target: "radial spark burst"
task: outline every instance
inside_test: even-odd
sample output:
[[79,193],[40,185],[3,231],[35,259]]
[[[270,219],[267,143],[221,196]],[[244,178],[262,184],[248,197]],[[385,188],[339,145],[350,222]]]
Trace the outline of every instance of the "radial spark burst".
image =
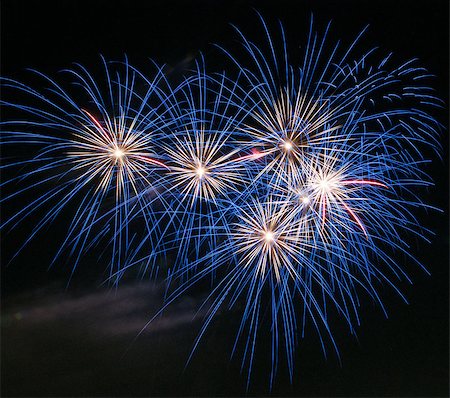
[[[165,164],[168,168],[165,174],[165,184],[168,188],[165,198],[170,204],[167,209],[170,214],[170,219],[159,240],[160,249],[166,253],[175,250],[174,260],[170,267],[174,269],[183,268],[187,262],[199,257],[201,253],[217,246],[219,237],[216,231],[227,226],[225,216],[233,207],[233,202],[246,191],[246,187],[250,184],[245,162],[257,157],[236,140],[238,133],[235,127],[240,124],[241,112],[223,92],[223,82],[216,82],[205,73],[204,62],[198,64],[195,73],[186,79],[177,92],[178,105],[174,111],[173,117],[176,123],[165,135],[160,145],[165,155]],[[141,244],[132,257],[130,266],[147,259],[154,253],[144,253],[144,257],[140,254]],[[228,115],[226,111],[234,108],[233,114]]]
[[[161,185],[161,171],[166,169],[158,144],[161,132],[167,123],[164,118],[170,115],[170,92],[165,103],[162,90],[163,72],[159,69],[148,88],[142,91],[138,73],[126,62],[112,66],[104,61],[104,78],[97,81],[85,68],[79,65],[62,72],[72,79],[72,88],[65,89],[54,80],[36,71],[36,75],[48,85],[47,91],[39,91],[15,81],[3,79],[3,87],[17,96],[23,96],[25,104],[18,105],[3,100],[3,106],[26,115],[23,119],[2,123],[2,144],[23,147],[31,154],[32,159],[7,164],[3,167],[10,168],[19,164],[26,167],[21,174],[5,183],[19,182],[22,187],[3,198],[3,202],[12,200],[19,194],[27,194],[34,199],[3,223],[2,227],[14,226],[36,213],[43,215],[30,234],[26,244],[40,231],[67,209],[74,209],[72,221],[67,234],[54,260],[67,248],[75,258],[74,269],[83,251],[103,237],[112,244],[112,268],[119,267],[128,245],[128,217],[134,212],[149,208],[150,196],[142,194],[151,191],[156,194]],[[153,109],[148,106],[155,101],[157,105]]]
[[310,28],[308,43],[300,60],[290,61],[284,31],[281,27],[281,58],[264,20],[262,25],[268,39],[267,49],[250,41],[237,29],[247,58],[239,57],[220,47],[236,67],[236,79],[217,79],[228,102],[241,111],[242,117],[235,129],[238,142],[254,155],[246,157],[243,163],[251,180],[244,195],[235,197],[226,215],[227,227],[215,224],[218,245],[182,268],[177,274],[183,281],[191,268],[197,271],[168,298],[169,303],[205,275],[216,275],[216,284],[209,297],[209,312],[194,349],[221,308],[232,307],[242,299],[244,308],[233,354],[242,338],[244,342],[242,365],[248,372],[249,382],[257,336],[269,329],[272,336],[272,383],[278,364],[278,348],[283,347],[291,378],[293,373],[294,350],[298,342],[298,330],[303,337],[309,323],[336,348],[328,321],[329,314],[334,311],[341,315],[352,334],[360,321],[359,308],[360,296],[368,295],[386,312],[381,297],[382,285],[388,285],[404,298],[396,284],[403,279],[409,281],[400,254],[415,262],[406,233],[426,240],[427,230],[421,227],[414,213],[417,208],[431,208],[423,203],[417,188],[432,185],[431,179],[422,171],[425,161],[420,148],[439,152],[439,125],[427,111],[443,105],[423,83],[430,75],[412,60],[397,66],[389,66],[391,56],[378,58],[374,49],[355,56],[362,33],[343,51],[338,44],[330,47],[327,41],[329,26],[321,37]]
[[139,266],[142,274],[154,274],[163,266],[167,272],[168,293],[166,307],[202,279],[210,277],[211,289],[205,304],[209,309],[194,350],[222,308],[242,308],[242,318],[232,353],[242,348],[242,366],[250,379],[258,337],[266,332],[270,335],[272,366],[270,386],[275,378],[282,349],[292,381],[296,346],[311,328],[318,331],[324,353],[329,342],[339,356],[332,332],[336,312],[352,334],[360,322],[361,297],[368,296],[386,313],[382,298],[383,287],[388,286],[404,298],[397,286],[401,280],[409,280],[403,259],[416,263],[410,238],[426,239],[430,232],[420,225],[417,209],[428,210],[421,189],[433,185],[425,170],[429,155],[440,152],[439,135],[442,126],[432,117],[435,109],[443,106],[426,82],[431,75],[414,60],[395,65],[392,54],[380,56],[378,50],[361,51],[359,42],[364,31],[347,47],[329,42],[330,24],[322,35],[314,33],[312,19],[306,46],[299,57],[289,51],[282,26],[278,41],[261,18],[266,45],[255,44],[236,28],[244,51],[240,56],[219,46],[232,66],[226,73],[206,74],[204,59],[177,85],[172,85],[160,67],[151,79],[126,63],[104,64],[105,78],[98,80],[79,64],[63,73],[70,78],[70,88],[37,72],[48,88],[44,92],[6,78],[2,79],[4,99],[11,91],[18,102],[0,102],[12,116],[2,123],[2,144],[26,156],[26,160],[7,160],[2,170],[16,173],[2,183],[4,203],[26,195],[33,198],[3,221],[2,228],[11,228],[35,216],[39,218],[22,247],[57,218],[70,213],[69,225],[55,259],[67,249],[74,270],[82,254],[95,246],[112,247],[109,279],[116,285],[126,270]]

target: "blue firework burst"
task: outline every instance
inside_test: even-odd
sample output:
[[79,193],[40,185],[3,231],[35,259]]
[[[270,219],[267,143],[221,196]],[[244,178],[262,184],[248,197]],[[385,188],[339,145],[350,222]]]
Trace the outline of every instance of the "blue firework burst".
[[168,167],[163,163],[159,142],[164,126],[173,122],[171,97],[174,93],[167,87],[163,70],[157,67],[154,78],[143,82],[142,75],[127,62],[110,64],[103,60],[104,76],[97,80],[81,64],[62,72],[66,78],[61,85],[55,80],[35,71],[47,86],[45,91],[36,90],[19,82],[8,79],[2,80],[4,90],[14,95],[23,97],[23,103],[19,104],[3,100],[2,105],[19,111],[20,119],[3,122],[2,145],[27,146],[32,159],[6,163],[3,168],[22,167],[20,174],[3,184],[17,183],[19,188],[3,198],[3,202],[10,201],[19,195],[27,195],[33,199],[2,224],[2,228],[14,227],[28,219],[35,212],[43,216],[34,227],[24,245],[67,209],[71,210],[71,223],[54,261],[65,251],[74,258],[73,265],[74,270],[83,252],[101,239],[111,246],[111,273],[120,271],[122,259],[126,257],[131,237],[128,228],[130,216],[136,212],[145,217],[147,230],[158,228],[155,213],[144,211],[150,208],[149,203],[161,202],[159,192],[163,184],[161,171]]
[[2,223],[2,228],[13,228],[35,213],[42,214],[23,246],[65,211],[71,210],[70,224],[55,259],[67,251],[75,269],[82,255],[100,242],[111,250],[110,280],[117,284],[128,268],[140,267],[142,274],[157,272],[161,263],[167,269],[170,291],[165,308],[206,276],[212,280],[206,319],[195,343],[193,353],[220,308],[231,308],[242,302],[242,317],[232,354],[243,346],[242,365],[250,380],[257,340],[262,329],[271,333],[272,385],[283,349],[292,380],[296,345],[310,324],[319,334],[324,353],[329,341],[339,356],[329,320],[332,313],[338,313],[353,334],[360,321],[360,296],[367,295],[384,310],[381,287],[388,285],[404,298],[397,285],[399,280],[410,280],[398,254],[417,264],[409,246],[410,236],[426,239],[430,232],[420,225],[415,209],[432,209],[424,203],[418,189],[433,185],[425,172],[426,152],[439,153],[439,132],[442,126],[431,116],[430,109],[443,106],[426,82],[430,76],[414,59],[395,66],[391,54],[380,56],[375,48],[361,53],[359,43],[364,31],[348,47],[329,43],[329,24],[322,35],[314,32],[312,19],[305,51],[298,60],[290,57],[282,25],[279,40],[272,37],[264,20],[260,18],[267,43],[259,47],[236,28],[245,55],[237,55],[219,46],[232,65],[230,73],[207,74],[203,58],[181,83],[174,86],[159,67],[151,79],[127,63],[104,64],[104,78],[98,81],[80,64],[64,72],[72,83],[70,88],[37,72],[49,88],[44,92],[4,78],[2,87],[25,99],[19,104],[2,100],[2,104],[23,116],[2,123],[2,144],[30,148],[31,159],[8,162],[3,168],[22,168],[16,177],[2,183],[6,187],[18,184],[2,201],[33,193],[33,200]]
[[[220,243],[203,256],[182,267],[177,274],[183,281],[191,268],[196,270],[193,277],[176,289],[168,299],[169,303],[200,279],[212,274],[216,276],[216,284],[208,298],[212,303],[194,349],[219,310],[243,301],[242,322],[237,334],[235,350],[240,340],[244,340],[242,365],[247,370],[249,383],[257,337],[261,329],[268,328],[272,336],[272,361],[271,386],[278,364],[278,349],[283,346],[291,378],[293,373],[295,347],[308,322],[312,323],[322,337],[327,336],[338,353],[328,321],[330,312],[335,311],[344,318],[352,334],[359,323],[359,295],[368,295],[385,311],[381,297],[381,287],[388,284],[405,300],[397,286],[399,279],[410,281],[398,254],[402,252],[411,262],[417,262],[409,249],[408,234],[424,239],[431,232],[421,227],[415,215],[416,208],[430,209],[418,194],[418,188],[433,185],[423,169],[426,162],[422,149],[426,147],[438,153],[440,124],[427,111],[443,104],[423,82],[430,76],[414,59],[397,66],[390,66],[390,55],[380,58],[373,49],[359,56],[353,55],[364,31],[342,52],[339,43],[330,47],[327,41],[329,25],[322,36],[314,32],[312,21],[307,45],[301,59],[293,63],[289,60],[284,31],[281,26],[281,58],[265,22],[260,18],[269,44],[264,48],[250,41],[237,28],[246,56],[240,58],[219,45],[236,68],[235,79],[216,78],[227,98],[243,115],[235,131],[238,142],[254,154],[243,162],[251,181],[243,194],[234,198],[226,215],[226,226],[214,224]],[[324,352],[327,345],[321,337]]]

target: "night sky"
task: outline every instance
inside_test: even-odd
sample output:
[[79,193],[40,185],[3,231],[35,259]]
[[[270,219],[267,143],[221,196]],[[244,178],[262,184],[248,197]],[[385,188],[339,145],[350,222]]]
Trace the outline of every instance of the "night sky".
[[[62,262],[47,270],[64,227],[56,225],[48,229],[8,266],[8,262],[27,232],[22,228],[2,236],[1,393],[7,396],[245,396],[246,377],[240,374],[240,358],[229,359],[240,318],[239,310],[219,313],[189,366],[184,371],[184,365],[201,325],[201,316],[193,319],[205,293],[202,289],[194,290],[181,299],[158,321],[134,342],[135,336],[162,305],[163,285],[130,277],[116,290],[102,284],[106,266],[93,255],[84,259],[69,286],[70,264]],[[433,82],[438,94],[448,105],[448,1],[282,1],[102,1],[66,1],[2,0],[1,5],[1,75],[27,81],[26,68],[34,68],[51,75],[77,61],[92,70],[101,68],[99,53],[111,60],[122,60],[125,53],[132,64],[144,71],[150,66],[149,58],[168,64],[174,76],[193,66],[193,60],[202,50],[209,69],[220,71],[225,65],[211,43],[222,43],[233,50],[236,37],[229,23],[237,24],[252,40],[258,40],[260,25],[254,9],[258,9],[273,27],[280,18],[288,33],[288,43],[293,47],[305,43],[312,12],[318,30],[323,30],[329,20],[333,21],[331,38],[349,43],[366,25],[371,25],[361,47],[377,46],[403,60],[418,56],[422,65],[438,77]],[[449,311],[448,132],[443,131],[443,160],[434,158],[429,170],[437,185],[429,191],[426,201],[444,211],[418,215],[425,225],[436,233],[429,244],[419,242],[411,247],[430,272],[431,276],[400,258],[415,284],[399,283],[409,302],[408,306],[387,287],[382,293],[389,315],[387,320],[375,304],[364,302],[361,311],[362,325],[357,328],[358,339],[349,335],[342,322],[336,321],[332,328],[340,350],[342,368],[331,348],[327,359],[323,356],[317,336],[312,329],[298,346],[293,385],[289,383],[288,371],[281,366],[272,392],[272,396],[448,396],[449,388]],[[262,336],[248,396],[269,395],[268,378],[270,367],[267,356],[270,340]],[[447,111],[434,115],[448,127]]]

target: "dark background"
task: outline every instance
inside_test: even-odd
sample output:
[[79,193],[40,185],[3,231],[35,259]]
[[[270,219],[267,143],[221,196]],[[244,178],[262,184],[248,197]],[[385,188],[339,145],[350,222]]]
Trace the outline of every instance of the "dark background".
[[[186,296],[149,330],[130,346],[139,330],[161,305],[162,292],[150,282],[125,281],[117,291],[101,285],[104,266],[85,260],[66,290],[70,267],[63,264],[47,271],[49,260],[56,247],[57,226],[52,228],[38,239],[7,268],[6,263],[21,238],[21,230],[3,240],[2,289],[1,387],[3,396],[212,396],[245,395],[245,377],[239,373],[240,358],[229,360],[239,313],[218,315],[188,369],[182,370],[201,322],[191,319],[200,302],[199,295]],[[208,67],[222,69],[223,56],[218,58],[210,43],[219,42],[232,47],[235,36],[228,23],[234,23],[253,39],[260,34],[260,25],[253,8],[257,8],[273,26],[279,17],[287,29],[291,46],[305,43],[311,11],[319,30],[324,29],[327,22],[333,20],[332,37],[340,38],[349,43],[367,23],[371,26],[363,41],[368,47],[378,46],[404,60],[417,56],[425,67],[437,76],[434,83],[440,97],[448,103],[448,1],[183,1],[37,1],[3,0],[1,4],[2,20],[1,75],[26,80],[25,67],[51,74],[77,61],[93,70],[100,65],[99,53],[110,59],[122,59],[125,52],[132,63],[144,70],[149,64],[147,57],[168,64],[176,70],[189,65],[200,49],[206,54]],[[309,396],[448,396],[448,241],[448,134],[443,133],[444,161],[434,160],[430,170],[436,184],[429,194],[429,203],[444,209],[444,213],[432,213],[423,220],[436,234],[429,245],[422,243],[416,247],[417,256],[431,272],[431,277],[412,265],[406,265],[415,285],[399,284],[411,304],[406,305],[387,289],[383,293],[390,317],[386,319],[378,308],[367,303],[362,310],[362,326],[357,329],[359,340],[347,335],[346,329],[334,328],[342,359],[342,368],[331,351],[327,360],[323,357],[316,337],[311,333],[301,342],[297,353],[294,383],[290,385],[286,370],[281,367],[272,395]],[[264,357],[257,357],[249,395],[268,395],[268,364]],[[448,127],[446,111],[438,116]]]

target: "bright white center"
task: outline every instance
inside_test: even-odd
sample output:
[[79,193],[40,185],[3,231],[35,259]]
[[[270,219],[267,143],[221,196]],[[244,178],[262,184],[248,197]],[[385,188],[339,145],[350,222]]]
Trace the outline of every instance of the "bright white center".
[[309,198],[305,196],[306,197],[302,197],[301,200],[301,202],[306,205],[307,204],[311,201],[310,200]]
[[325,180],[322,180],[319,185],[323,189],[321,190],[328,191],[330,190],[330,185],[329,181]]
[[197,174],[200,179],[204,176],[205,172],[205,168],[201,166],[197,168],[196,171]]
[[285,149],[285,150],[289,151],[292,150],[293,146],[291,142],[287,141],[285,141],[283,145]]
[[124,157],[125,154],[124,151],[119,148],[118,148],[114,150],[113,155],[116,159],[120,159]]
[[271,231],[267,231],[264,233],[264,237],[266,241],[266,242],[270,242],[274,240],[274,235]]

